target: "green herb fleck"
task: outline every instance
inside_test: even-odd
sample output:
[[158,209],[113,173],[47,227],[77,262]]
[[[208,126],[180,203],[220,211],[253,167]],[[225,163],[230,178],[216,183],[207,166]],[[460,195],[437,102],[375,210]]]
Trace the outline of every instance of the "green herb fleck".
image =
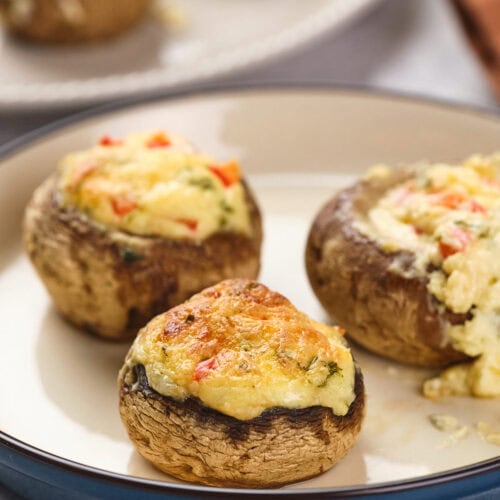
[[306,371],[309,371],[307,370],[311,369],[312,365],[318,360],[318,356],[316,355],[310,359],[308,363],[303,369]]
[[228,223],[228,222],[227,218],[223,215],[219,217],[219,228],[222,229],[226,228]]
[[483,224],[473,223],[462,220],[453,221],[455,225],[473,231],[480,238],[486,238],[489,234],[489,228]]
[[426,190],[432,187],[432,183],[431,179],[426,176],[421,176],[423,177],[419,177],[417,181],[417,188],[422,190]]
[[144,256],[135,252],[135,251],[128,247],[123,247],[120,251],[123,261],[127,263],[132,263],[143,259],[145,257]]
[[234,208],[230,205],[224,200],[221,200],[220,205],[221,209],[226,213],[234,213]]
[[165,356],[167,357],[168,355],[166,346],[162,346],[162,348],[161,348],[164,355]]
[[213,190],[214,188],[214,184],[212,180],[208,178],[195,178],[190,180],[189,179],[188,184],[193,186],[198,187],[203,190]]
[[250,343],[249,345],[248,341],[244,341],[240,343],[240,347],[243,351],[247,352],[250,351]]
[[325,387],[329,379],[335,374],[340,372],[340,370],[336,362],[328,362],[326,366],[327,366],[328,370],[328,375],[327,373],[325,380],[317,387]]

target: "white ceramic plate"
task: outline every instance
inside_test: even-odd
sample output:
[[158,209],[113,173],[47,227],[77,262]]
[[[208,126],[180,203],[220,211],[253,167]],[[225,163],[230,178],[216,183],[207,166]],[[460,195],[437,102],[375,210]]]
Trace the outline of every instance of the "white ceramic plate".
[[[116,376],[128,346],[106,343],[69,326],[56,314],[45,291],[20,247],[20,228],[23,209],[34,188],[50,173],[63,153],[91,145],[103,134],[119,135],[138,129],[165,128],[188,136],[202,148],[219,157],[240,157],[260,202],[265,220],[265,241],[261,281],[285,294],[301,309],[320,320],[326,319],[308,284],[303,265],[304,244],[309,225],[318,209],[336,190],[352,181],[369,165],[382,160],[391,164],[425,159],[455,160],[476,152],[489,153],[499,148],[500,118],[429,103],[346,91],[273,89],[224,92],[184,97],[171,101],[157,101],[86,118],[35,139],[4,158],[0,165],[0,326],[2,345],[0,352],[0,429],[13,440],[39,449],[59,457],[78,470],[79,464],[128,477],[154,479],[167,486],[177,482],[155,470],[134,451],[126,436],[117,411]],[[497,457],[500,449],[483,441],[472,428],[477,421],[485,420],[496,426],[500,421],[500,401],[451,398],[437,404],[420,397],[419,386],[429,372],[398,365],[355,348],[355,354],[364,372],[368,397],[368,413],[360,440],[346,458],[332,470],[310,481],[287,486],[284,490],[374,486],[391,481],[420,480],[430,474],[448,474],[456,468],[469,467]],[[454,444],[448,435],[431,427],[427,417],[435,412],[454,415],[471,430],[467,437]]]
[[0,37],[0,108],[39,108],[107,101],[111,99],[169,88],[220,75],[266,59],[291,49],[331,29],[338,29],[377,0],[161,0],[165,5],[175,7],[185,19],[183,26],[165,26],[152,16],[136,28],[123,36],[111,41],[84,46],[37,46],[17,41],[3,33]]

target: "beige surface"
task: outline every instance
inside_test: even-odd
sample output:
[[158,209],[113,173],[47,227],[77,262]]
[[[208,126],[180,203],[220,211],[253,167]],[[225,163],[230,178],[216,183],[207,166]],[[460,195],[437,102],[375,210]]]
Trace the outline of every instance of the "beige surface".
[[[453,160],[477,151],[488,153],[499,147],[500,120],[439,106],[345,93],[281,91],[192,98],[170,104],[155,103],[142,108],[133,108],[77,125],[37,143],[5,161],[0,165],[0,330],[4,343],[0,352],[0,396],[3,401],[16,401],[15,405],[3,406],[0,415],[0,429],[15,437],[63,457],[108,470],[138,476],[171,480],[153,469],[134,452],[118,419],[116,376],[128,346],[118,346],[94,339],[66,325],[58,318],[25,256],[19,253],[19,223],[23,207],[35,187],[65,151],[84,146],[105,133],[119,135],[132,129],[164,126],[192,138],[199,146],[220,154],[240,157],[263,209],[266,235],[261,280],[272,288],[284,292],[294,304],[318,320],[325,317],[307,282],[303,262],[303,250],[309,224],[322,202],[370,164],[382,160],[391,163],[424,159]],[[458,467],[497,456],[499,448],[483,441],[471,427],[480,419],[497,426],[500,422],[500,403],[496,401],[450,399],[437,405],[418,396],[418,387],[429,372],[403,367],[355,349],[364,373],[368,398],[367,419],[358,444],[341,463],[322,476],[290,487],[319,487],[380,482],[414,477]],[[447,433],[436,430],[428,421],[428,414],[452,414],[471,429],[467,436],[455,444]]]

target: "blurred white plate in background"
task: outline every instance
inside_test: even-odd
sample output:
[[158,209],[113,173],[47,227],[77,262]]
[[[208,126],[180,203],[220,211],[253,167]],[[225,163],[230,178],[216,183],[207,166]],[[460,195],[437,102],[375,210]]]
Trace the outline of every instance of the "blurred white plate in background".
[[139,26],[114,40],[86,45],[61,46],[32,44],[13,39],[3,32],[0,37],[0,109],[33,109],[104,102],[111,99],[171,88],[217,76],[263,61],[300,45],[329,30],[338,29],[378,0],[162,0],[163,4],[179,13],[183,22],[167,25],[152,15]]

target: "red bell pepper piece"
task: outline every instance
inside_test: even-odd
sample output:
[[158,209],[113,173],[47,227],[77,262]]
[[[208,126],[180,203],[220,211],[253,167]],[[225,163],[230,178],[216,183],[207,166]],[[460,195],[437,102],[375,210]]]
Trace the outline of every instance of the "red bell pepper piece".
[[213,165],[209,166],[210,171],[216,175],[221,181],[225,187],[229,187],[240,180],[240,171],[238,163],[236,161],[232,161],[225,164],[219,165]]
[[196,367],[192,378],[196,381],[199,381],[208,376],[211,371],[217,368],[216,358],[210,358],[199,363]]
[[101,146],[108,147],[116,146],[120,145],[124,142],[123,141],[119,139],[114,139],[108,135],[104,135],[100,140],[99,143]]
[[171,143],[169,139],[163,132],[159,132],[154,135],[147,141],[146,145],[147,147],[152,149],[156,148],[167,147],[171,145]]
[[196,231],[196,230],[198,226],[198,222],[196,219],[180,218],[181,219],[176,219],[175,222],[185,225],[186,227],[192,231]]
[[439,244],[439,248],[441,255],[445,258],[449,257],[449,256],[465,250],[472,239],[470,233],[461,229],[455,226],[452,230],[452,241],[448,242],[440,241]]
[[132,199],[124,195],[122,196],[117,196],[112,198],[111,201],[114,212],[119,216],[122,217],[126,215],[136,208],[137,208],[137,203]]

